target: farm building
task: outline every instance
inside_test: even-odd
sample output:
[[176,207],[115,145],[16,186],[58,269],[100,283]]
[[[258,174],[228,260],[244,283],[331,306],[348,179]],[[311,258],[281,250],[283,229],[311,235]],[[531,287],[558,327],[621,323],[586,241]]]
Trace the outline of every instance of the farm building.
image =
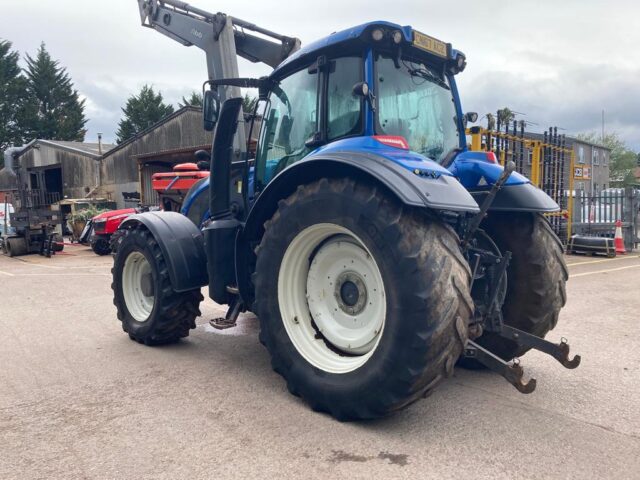
[[101,163],[102,178],[100,195],[116,202],[119,208],[139,203],[150,205],[157,204],[157,198],[151,188],[151,177],[153,173],[170,171],[175,164],[194,161],[194,153],[200,149],[210,150],[212,134],[203,129],[201,109],[190,106],[185,106],[159,122],[105,153]]
[[101,197],[116,202],[118,208],[144,203],[152,205],[157,203],[157,198],[151,188],[151,174],[158,172],[171,171],[173,166],[179,163],[194,161],[194,152],[200,149],[210,149],[212,133],[203,130],[201,109],[195,107],[185,106],[152,126],[119,145],[59,141],[36,139],[25,146],[8,152],[5,168],[0,173],[0,192],[14,192],[17,187],[16,171],[19,171],[26,187],[38,196],[38,203],[44,207],[65,198]]
[[10,192],[17,189],[17,176],[19,172],[23,184],[32,192],[33,196],[40,205],[49,205],[64,198],[81,198],[93,194],[100,182],[100,161],[103,151],[114,146],[109,144],[73,142],[52,140],[35,139],[24,146],[14,150],[10,154],[5,156],[5,167],[0,174],[0,191]]

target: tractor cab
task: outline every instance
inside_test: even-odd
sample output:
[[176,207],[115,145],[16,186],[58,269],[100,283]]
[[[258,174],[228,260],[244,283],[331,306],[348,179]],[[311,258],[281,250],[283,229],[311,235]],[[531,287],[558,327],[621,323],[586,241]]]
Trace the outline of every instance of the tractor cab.
[[260,93],[265,105],[263,121],[256,157],[256,187],[259,192],[282,170],[314,152],[349,148],[370,150],[396,157],[403,157],[406,168],[449,173],[438,166],[447,163],[455,153],[465,148],[464,120],[453,76],[463,70],[466,64],[464,55],[443,42],[412,29],[384,22],[375,22],[333,34],[298,51],[276,68],[270,77],[272,88]]

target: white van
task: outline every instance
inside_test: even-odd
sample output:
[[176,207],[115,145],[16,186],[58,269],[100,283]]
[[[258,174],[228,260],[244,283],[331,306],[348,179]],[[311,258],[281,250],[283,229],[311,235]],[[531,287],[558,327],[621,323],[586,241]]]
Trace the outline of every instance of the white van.
[[[7,235],[16,233],[11,226],[11,216],[14,212],[13,204],[5,203],[0,203],[0,235]],[[6,225],[6,231],[4,230]]]

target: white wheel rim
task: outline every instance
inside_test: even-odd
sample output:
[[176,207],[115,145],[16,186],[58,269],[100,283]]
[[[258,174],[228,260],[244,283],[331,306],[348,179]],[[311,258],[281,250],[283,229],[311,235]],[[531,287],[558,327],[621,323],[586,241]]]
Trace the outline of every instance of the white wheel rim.
[[386,314],[386,299],[383,280],[374,258],[361,240],[348,229],[334,224],[318,224],[307,228],[298,234],[289,245],[282,260],[278,278],[278,299],[282,320],[288,335],[298,352],[310,363],[316,367],[330,373],[346,373],[357,369],[366,363],[377,347],[384,329]]
[[152,312],[154,304],[154,294],[146,295],[143,286],[143,282],[153,282],[151,267],[145,256],[141,252],[133,251],[127,257],[124,264],[122,276],[122,282],[124,299],[129,312],[136,321],[140,322],[144,322],[148,320]]

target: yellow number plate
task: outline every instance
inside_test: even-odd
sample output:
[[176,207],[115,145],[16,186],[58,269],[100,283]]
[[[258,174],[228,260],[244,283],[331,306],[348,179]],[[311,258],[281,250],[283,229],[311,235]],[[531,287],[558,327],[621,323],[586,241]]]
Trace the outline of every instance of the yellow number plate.
[[413,42],[414,45],[424,50],[442,57],[447,58],[447,44],[441,41],[417,31],[414,31]]

